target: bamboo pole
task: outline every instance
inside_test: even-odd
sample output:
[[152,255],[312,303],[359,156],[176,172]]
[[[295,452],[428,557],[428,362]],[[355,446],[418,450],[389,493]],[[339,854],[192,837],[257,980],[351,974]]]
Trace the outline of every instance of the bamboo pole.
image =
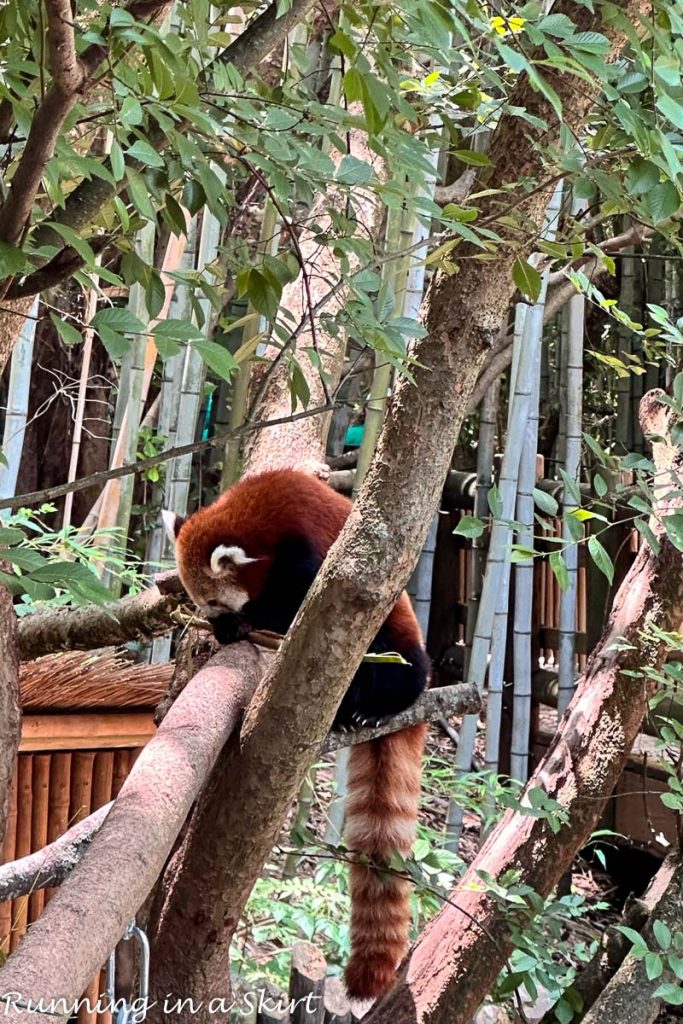
[[[531,701],[532,653],[531,644],[534,574],[534,557],[516,563],[515,569],[515,597],[513,647],[514,681],[513,718],[511,744],[511,777],[525,782],[528,774],[529,743],[531,720]],[[549,270],[543,274],[540,294],[537,301],[527,314],[528,330],[538,332],[538,340],[534,343],[535,361],[531,382],[532,393],[524,445],[520,460],[516,519],[524,525],[518,536],[518,541],[522,547],[533,549],[535,504],[533,492],[536,485],[541,361],[541,351],[543,347],[543,322]],[[545,240],[552,242],[556,235],[562,207],[563,186],[561,181],[556,188],[548,208],[544,233]]]
[[[476,518],[487,519],[489,514],[488,496],[493,480],[493,466],[501,381],[499,377],[484,396],[480,408],[479,427],[477,451],[476,485],[473,514]],[[465,636],[465,652],[464,675],[467,676],[475,627],[484,575],[488,545],[488,530],[479,537],[473,537],[470,552],[470,576],[467,601],[467,612]]]
[[[97,310],[98,295],[97,288],[97,278],[94,279],[92,288],[88,291],[87,298],[85,316],[86,325],[83,336],[83,345],[81,367],[72,441],[67,480],[68,484],[76,479],[82,439],[84,415],[93,345],[94,331],[91,322]],[[70,526],[71,520],[74,494],[70,491],[65,497],[63,520],[63,527]]]
[[[585,298],[582,292],[576,292],[567,304],[566,315],[567,358],[564,370],[565,374],[566,407],[564,421],[565,450],[564,470],[568,478],[576,482],[578,488],[580,469],[583,385],[583,345],[585,310]],[[566,543],[563,553],[568,579],[567,585],[560,595],[559,622],[558,679],[558,717],[562,716],[573,695],[576,681],[575,652],[578,588],[578,548],[567,527],[566,520],[577,507],[569,491],[564,489],[562,502],[563,524],[562,536]],[[575,215],[585,208],[585,201],[575,199],[572,211]]]
[[[539,301],[526,312],[524,328],[516,359],[512,363],[511,379],[514,383],[506,444],[500,471],[499,486],[500,515],[495,517],[492,525],[486,569],[468,669],[467,682],[476,686],[479,692],[483,692],[492,640],[496,612],[507,600],[509,581],[511,533],[509,523],[514,519],[520,456],[526,442],[527,421],[531,411],[533,373],[538,364],[536,353],[542,335],[533,322],[539,318],[539,303],[546,298],[548,272],[543,275]],[[461,777],[470,770],[477,732],[478,714],[463,716],[455,761],[456,775]],[[463,807],[451,798],[447,814],[446,847],[457,851],[463,826]],[[488,754],[493,763],[494,736],[500,727],[496,701],[494,705]],[[545,212],[544,235],[556,221],[551,203]],[[487,710],[487,734],[491,711]],[[497,745],[494,760],[497,765]],[[542,326],[542,304],[540,314]]]
[[33,351],[39,300],[36,298],[25,321],[12,353],[5,420],[2,443],[2,452],[7,464],[0,465],[0,497],[5,498],[14,496],[20,467],[29,406]]

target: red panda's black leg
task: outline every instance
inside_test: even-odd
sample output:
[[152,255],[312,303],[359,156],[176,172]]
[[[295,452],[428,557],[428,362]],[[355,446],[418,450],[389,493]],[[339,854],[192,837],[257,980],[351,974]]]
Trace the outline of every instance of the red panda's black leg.
[[[388,663],[361,663],[339,708],[333,726],[336,730],[376,725],[410,707],[424,690],[429,679],[430,663],[424,648],[418,643],[408,649],[402,645],[400,652],[409,664],[405,665]],[[397,643],[391,639],[383,628],[369,650],[378,653],[400,650]]]

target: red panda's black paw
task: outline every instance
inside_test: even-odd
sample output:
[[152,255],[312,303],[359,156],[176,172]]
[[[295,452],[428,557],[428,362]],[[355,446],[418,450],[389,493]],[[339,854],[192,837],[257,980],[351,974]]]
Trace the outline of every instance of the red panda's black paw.
[[251,630],[250,624],[243,619],[240,615],[232,613],[224,613],[211,620],[215,639],[222,645],[229,645],[245,638]]

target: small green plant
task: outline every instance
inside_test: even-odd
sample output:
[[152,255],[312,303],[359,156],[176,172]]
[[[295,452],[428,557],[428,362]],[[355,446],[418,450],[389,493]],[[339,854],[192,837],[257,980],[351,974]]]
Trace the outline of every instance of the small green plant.
[[554,1004],[554,1013],[559,1024],[568,1024],[582,1008],[582,999],[572,986],[580,968],[591,960],[597,947],[597,941],[574,940],[572,923],[595,909],[603,909],[607,906],[604,902],[590,903],[583,895],[574,893],[560,897],[551,896],[544,900],[529,886],[518,883],[516,872],[508,872],[499,881],[480,871],[482,883],[506,918],[514,948],[492,994],[494,1001],[510,1001],[523,987],[533,1001],[538,1000],[539,990],[543,989]]
[[117,530],[102,529],[86,536],[73,526],[52,530],[45,519],[57,510],[50,504],[43,504],[38,510],[20,509],[14,514],[3,517],[0,527],[0,564],[4,563],[4,568],[0,569],[0,579],[19,600],[15,605],[17,614],[22,615],[34,610],[36,605],[103,604],[113,598],[97,576],[96,570],[103,567],[123,580],[131,591],[144,586],[144,580],[128,557]]
[[659,998],[671,1005],[678,1006],[683,1005],[683,989],[678,985],[683,979],[683,934],[680,930],[673,933],[665,921],[657,919],[653,923],[650,943],[644,935],[626,926],[618,926],[620,931],[632,942],[630,953],[636,960],[643,960],[647,976],[650,982],[662,977],[662,981],[653,994],[653,998]]

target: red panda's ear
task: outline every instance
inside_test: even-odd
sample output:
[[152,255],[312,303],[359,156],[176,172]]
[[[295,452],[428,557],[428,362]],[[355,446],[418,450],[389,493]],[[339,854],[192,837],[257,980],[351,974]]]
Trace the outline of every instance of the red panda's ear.
[[179,515],[169,510],[161,510],[162,521],[167,534],[172,543],[175,543],[180,529],[186,520],[185,517]]

